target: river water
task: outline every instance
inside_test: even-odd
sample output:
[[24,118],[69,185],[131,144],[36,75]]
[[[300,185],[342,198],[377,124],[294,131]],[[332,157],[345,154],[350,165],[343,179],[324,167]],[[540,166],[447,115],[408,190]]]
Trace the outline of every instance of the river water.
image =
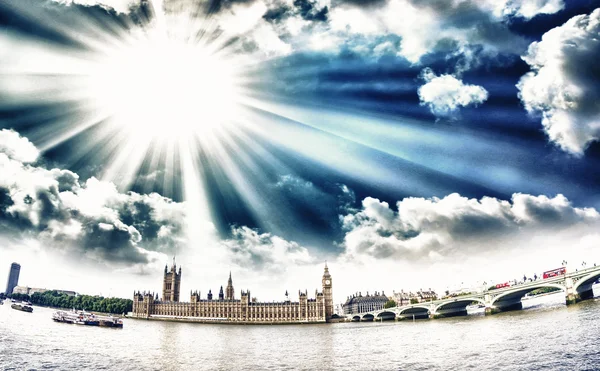
[[123,330],[56,323],[51,320],[52,309],[35,307],[32,314],[10,309],[9,301],[0,307],[0,370],[50,369],[71,370],[371,370],[406,370],[455,369],[546,370],[600,370],[600,297],[568,307],[564,306],[564,294],[559,293],[525,301],[523,310],[487,316],[475,315],[443,319],[374,323],[348,323],[309,325],[214,325],[179,323],[125,319]]

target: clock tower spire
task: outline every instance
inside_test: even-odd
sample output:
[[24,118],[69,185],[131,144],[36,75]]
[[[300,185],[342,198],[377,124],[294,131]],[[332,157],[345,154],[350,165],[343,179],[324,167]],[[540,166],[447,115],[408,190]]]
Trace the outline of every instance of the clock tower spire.
[[329,272],[328,267],[325,261],[324,273],[322,278],[322,282],[323,292],[325,303],[325,307],[326,321],[329,322],[332,317],[333,313],[333,308],[332,285],[332,278]]

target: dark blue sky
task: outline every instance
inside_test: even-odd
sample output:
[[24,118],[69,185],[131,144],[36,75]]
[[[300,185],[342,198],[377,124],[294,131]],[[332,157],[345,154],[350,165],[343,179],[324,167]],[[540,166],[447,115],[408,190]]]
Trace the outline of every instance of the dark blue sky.
[[[291,115],[254,107],[249,109],[260,128],[303,131],[307,138],[323,137],[330,153],[351,154],[347,161],[364,160],[364,166],[375,164],[384,170],[377,177],[349,172],[347,168],[335,168],[279,140],[270,140],[240,128],[240,132],[254,141],[239,140],[229,149],[235,162],[249,175],[252,171],[244,161],[246,155],[261,169],[260,188],[271,207],[277,209],[283,201],[291,217],[264,223],[220,168],[221,164],[212,162],[200,150],[196,158],[206,172],[204,179],[215,222],[225,237],[231,225],[259,227],[307,245],[321,245],[325,249],[335,249],[343,236],[339,216],[368,196],[393,203],[406,197],[442,197],[455,192],[471,198],[489,196],[508,200],[513,193],[544,194],[550,197],[562,192],[575,206],[600,208],[600,144],[592,141],[582,157],[567,153],[548,140],[539,115],[528,114],[519,98],[516,85],[531,67],[519,57],[524,50],[504,50],[490,54],[474,43],[471,50],[474,61],[455,51],[451,41],[424,55],[417,64],[392,51],[378,54],[359,52],[353,47],[360,44],[403,43],[401,36],[389,34],[375,37],[355,35],[336,51],[296,50],[286,55],[267,59],[248,67],[245,73],[254,77],[246,86],[257,99],[299,109]],[[135,6],[128,16],[100,6],[65,6],[47,1],[26,0],[36,17],[24,14],[10,7],[16,0],[0,6],[0,32],[18,34],[35,38],[45,44],[63,47],[66,52],[86,50],[90,46],[77,37],[79,28],[91,21],[108,33],[116,34],[152,22],[152,12]],[[465,84],[480,85],[490,96],[481,104],[462,107],[450,116],[436,117],[426,105],[421,105],[417,89],[425,83],[420,75],[426,66],[436,74],[454,74]],[[32,102],[21,105],[0,105],[0,128],[12,128],[39,146],[57,121],[69,119],[78,108],[76,102]],[[106,157],[98,156],[105,143],[93,141],[103,129],[100,123],[45,151],[42,157],[49,167],[68,168],[84,179],[101,174],[106,165]],[[555,14],[540,14],[530,19],[509,16],[497,27],[530,44],[576,15],[590,13],[600,4],[591,0],[570,0]],[[157,181],[148,186],[145,177],[153,171],[148,155],[130,189],[139,193],[158,192],[177,201],[182,200],[181,169],[175,166],[172,174],[159,174]],[[297,8],[270,9],[265,19],[273,24],[292,16],[299,16],[316,30],[331,21],[331,11],[310,2],[294,4]],[[486,27],[477,13],[458,13],[446,22]],[[232,37],[230,44],[238,50],[256,51],[260,44],[239,37]],[[220,2],[208,6],[214,18],[236,2]],[[266,158],[256,153],[254,146],[259,147],[285,166],[273,167]],[[43,20],[69,28],[69,35]],[[282,40],[293,40],[293,35],[282,33]],[[354,195],[341,191],[345,184]],[[347,117],[354,117],[358,123],[348,123]],[[164,188],[169,181],[174,187]]]

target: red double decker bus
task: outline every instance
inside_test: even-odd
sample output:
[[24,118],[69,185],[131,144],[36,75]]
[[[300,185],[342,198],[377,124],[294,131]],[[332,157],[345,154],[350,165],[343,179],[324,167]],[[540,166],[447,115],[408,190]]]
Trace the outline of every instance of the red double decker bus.
[[505,282],[505,283],[498,284],[496,285],[496,289],[507,287],[510,287],[510,283],[509,282]]
[[543,279],[551,278],[554,277],[566,274],[566,269],[565,267],[561,267],[553,270],[547,271],[543,273]]

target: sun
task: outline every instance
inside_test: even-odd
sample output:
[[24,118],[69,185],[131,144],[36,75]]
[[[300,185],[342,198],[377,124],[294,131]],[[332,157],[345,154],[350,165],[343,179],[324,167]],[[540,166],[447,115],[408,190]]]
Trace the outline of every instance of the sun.
[[[117,42],[104,45],[90,56],[89,67],[83,75],[82,94],[88,121],[98,128],[94,141],[103,144],[102,153],[105,157],[101,179],[113,181],[124,189],[128,189],[135,183],[139,185],[141,179],[146,179],[141,186],[151,190],[157,187],[169,196],[178,188],[183,189],[184,197],[206,211],[208,207],[202,182],[206,158],[213,160],[222,154],[223,142],[238,126],[242,104],[240,62],[224,45],[225,41],[209,37],[197,41],[195,30],[185,29],[177,33],[177,21],[167,24],[156,23],[122,36]],[[192,218],[196,220],[209,220],[207,214]],[[162,181],[151,175],[163,173]]]
[[200,43],[194,43],[146,33],[144,37],[128,40],[117,48],[109,50],[103,57],[97,60],[96,67],[90,74],[89,88],[93,106],[106,115],[114,126],[140,136],[145,136],[155,141],[208,134],[214,129],[235,118],[239,94],[234,63],[221,56],[208,46]]

